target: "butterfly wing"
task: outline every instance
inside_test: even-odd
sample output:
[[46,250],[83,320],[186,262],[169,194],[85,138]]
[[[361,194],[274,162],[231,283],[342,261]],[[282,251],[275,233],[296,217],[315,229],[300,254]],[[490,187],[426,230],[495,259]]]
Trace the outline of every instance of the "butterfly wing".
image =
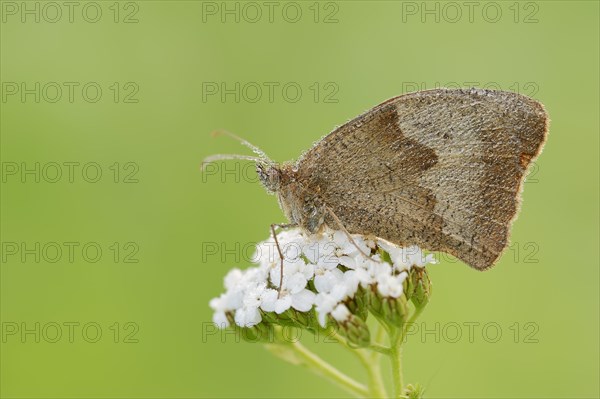
[[[474,89],[437,89],[403,95],[387,101],[333,131],[302,156],[296,164],[297,173],[307,190],[318,193],[323,203],[331,209],[351,233],[372,234],[401,245],[417,245],[425,249],[450,253],[481,271],[492,266],[507,245],[510,227],[518,211],[523,180],[528,166],[541,150],[548,132],[548,119],[542,105],[531,99],[515,93]],[[338,227],[330,217],[324,221],[333,228]]]

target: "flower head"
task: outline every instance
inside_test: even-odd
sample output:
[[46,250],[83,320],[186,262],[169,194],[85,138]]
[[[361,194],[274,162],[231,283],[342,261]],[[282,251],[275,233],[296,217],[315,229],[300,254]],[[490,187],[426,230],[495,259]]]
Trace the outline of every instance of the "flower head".
[[244,270],[232,269],[224,278],[225,292],[210,301],[210,307],[214,310],[213,321],[221,328],[228,327],[233,320],[238,327],[246,328],[265,323],[289,320],[286,315],[290,312],[307,315],[316,313],[318,326],[326,328],[329,323],[342,329],[346,326],[352,333],[347,337],[355,337],[363,345],[369,336],[368,329],[364,321],[368,313],[366,307],[378,317],[389,318],[391,322],[397,323],[401,316],[388,314],[390,309],[397,309],[397,313],[403,313],[409,294],[420,295],[412,300],[416,303],[423,303],[430,292],[424,284],[424,265],[435,262],[432,255],[424,255],[421,249],[415,246],[402,248],[382,239],[372,240],[359,235],[352,235],[352,240],[345,232],[329,230],[317,235],[307,235],[298,228],[281,231],[277,237],[283,257],[283,269],[275,242],[272,237],[257,245],[254,259],[257,265]]

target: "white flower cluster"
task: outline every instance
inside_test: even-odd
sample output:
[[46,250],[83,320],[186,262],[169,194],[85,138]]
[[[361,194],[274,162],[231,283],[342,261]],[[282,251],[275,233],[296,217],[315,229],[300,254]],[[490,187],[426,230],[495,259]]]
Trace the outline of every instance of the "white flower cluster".
[[[244,270],[232,269],[225,278],[226,292],[209,302],[214,312],[213,321],[222,328],[229,327],[227,313],[234,315],[235,323],[241,327],[250,327],[262,321],[261,311],[280,314],[291,308],[301,312],[307,312],[315,308],[320,325],[325,327],[328,314],[339,322],[346,320],[350,312],[343,302],[354,295],[360,286],[364,287],[375,286],[379,296],[397,298],[403,294],[403,284],[411,267],[423,267],[427,264],[435,262],[433,255],[424,255],[420,248],[414,246],[403,248],[381,239],[372,240],[359,235],[352,235],[354,244],[343,231],[331,231],[311,236],[305,234],[298,228],[283,230],[277,237],[284,257],[283,276],[283,286],[279,293],[281,265],[279,253],[272,237],[257,245],[254,259],[258,265]],[[366,257],[372,250],[379,247],[389,255],[391,263],[383,261],[379,253]]]

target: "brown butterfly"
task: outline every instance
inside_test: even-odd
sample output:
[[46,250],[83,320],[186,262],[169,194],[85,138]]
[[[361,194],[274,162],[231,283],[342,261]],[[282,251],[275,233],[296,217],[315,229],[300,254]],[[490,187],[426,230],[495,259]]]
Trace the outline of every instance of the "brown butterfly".
[[358,234],[378,236],[401,246],[416,245],[424,249],[450,253],[478,270],[487,269],[495,263],[507,245],[511,224],[518,212],[523,181],[528,167],[542,149],[548,132],[548,118],[543,106],[533,99],[510,92],[475,89],[435,89],[406,94],[388,100],[341,126],[320,140],[297,161],[280,164],[273,162],[260,150],[244,140],[239,139],[260,156],[218,155],[206,158],[205,162],[233,158],[255,160],[259,178],[268,191],[276,194],[280,205],[289,221],[310,233],[317,233],[326,226]]

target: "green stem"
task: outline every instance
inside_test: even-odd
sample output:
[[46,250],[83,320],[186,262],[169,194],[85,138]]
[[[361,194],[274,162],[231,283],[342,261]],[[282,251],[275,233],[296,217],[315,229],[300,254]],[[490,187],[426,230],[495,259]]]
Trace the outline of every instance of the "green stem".
[[387,398],[388,396],[382,376],[381,369],[380,359],[378,358],[374,359],[374,358],[369,359],[365,358],[366,363],[365,366],[367,370],[368,374],[369,384],[370,396],[374,398]]
[[412,315],[402,326],[399,330],[395,329],[389,335],[391,344],[390,347],[390,357],[392,369],[392,378],[395,398],[403,398],[403,389],[404,391],[403,383],[402,360],[402,345],[404,341],[408,327],[417,319],[424,309],[424,305],[415,309],[414,313]]
[[[373,366],[369,370],[371,371],[369,384],[373,396],[377,397],[381,396],[387,398],[388,394],[386,390],[381,371],[381,367],[380,358],[382,353],[375,348],[383,347],[383,341],[387,330],[386,326],[377,320],[377,328],[374,342],[375,343],[368,348],[373,350],[370,361]],[[386,347],[387,351],[386,355],[389,355],[389,348]]]
[[392,370],[392,380],[394,388],[394,398],[401,398],[403,393],[403,384],[402,361],[402,348],[401,346],[402,342],[401,338],[403,334],[399,331],[395,331],[390,337],[391,345],[390,357]]
[[368,349],[380,354],[389,355],[390,353],[390,348],[380,345],[376,344],[372,344],[368,346]]
[[[369,396],[375,398],[386,398],[388,397],[382,377],[381,373],[379,357],[370,357],[366,355],[362,349],[354,348],[348,344],[346,339],[336,332],[334,330],[330,336],[343,346],[348,349],[351,353],[357,357],[367,371],[368,376]],[[372,349],[370,345],[368,349]]]
[[298,342],[296,342],[290,345],[290,346],[304,363],[306,365],[316,372],[326,377],[340,386],[347,391],[358,397],[368,397],[370,393],[368,389],[362,384],[349,377],[325,361]]
[[375,336],[375,341],[373,341],[377,344],[382,345],[384,344],[384,339],[387,332],[389,335],[389,332],[386,325],[382,324],[377,318],[377,328]]

